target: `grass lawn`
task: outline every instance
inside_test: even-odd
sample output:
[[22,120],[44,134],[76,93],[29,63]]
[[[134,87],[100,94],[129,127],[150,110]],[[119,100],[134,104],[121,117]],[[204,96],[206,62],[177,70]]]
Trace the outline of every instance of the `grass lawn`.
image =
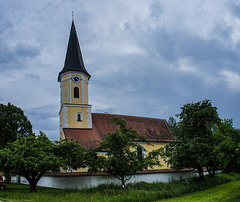
[[170,202],[174,201],[185,202],[189,202],[193,201],[204,202],[208,201],[215,202],[215,201],[218,202],[224,201],[225,202],[229,201],[230,202],[239,202],[240,200],[240,181],[236,181],[228,183],[221,185],[219,185],[215,187],[210,188],[204,191],[195,192],[191,194],[184,195],[184,196],[166,200],[161,200],[158,202],[163,201]]
[[[178,181],[172,181],[168,183],[159,182],[157,183],[150,183],[142,182],[134,184],[128,184],[126,190],[122,190],[121,186],[111,185],[100,185],[99,187],[80,190],[63,190],[41,187],[37,187],[37,193],[30,193],[28,185],[14,184],[9,184],[7,190],[0,191],[0,201],[42,201],[46,202],[57,201],[59,202],[64,201],[82,201],[86,202],[91,201],[108,201],[115,202],[124,201],[128,202],[135,201],[157,201],[157,200],[181,196],[181,198],[171,199],[176,200],[190,201],[195,194],[200,194],[203,192],[196,192],[200,190],[206,190],[207,191],[200,196],[196,196],[196,202],[198,198],[207,201],[212,201],[207,198],[214,190],[219,191],[215,195],[217,201],[221,201],[218,199],[227,199],[228,195],[232,196],[230,201],[234,201],[232,199],[240,199],[237,194],[240,187],[240,178],[240,174],[231,173],[229,174],[218,174],[215,179],[207,178],[205,182],[199,182],[196,178]],[[192,193],[195,192],[193,195],[189,195],[183,196],[185,194]],[[213,187],[222,184],[219,188]],[[190,197],[185,199],[184,197]],[[230,181],[234,182],[228,183]]]

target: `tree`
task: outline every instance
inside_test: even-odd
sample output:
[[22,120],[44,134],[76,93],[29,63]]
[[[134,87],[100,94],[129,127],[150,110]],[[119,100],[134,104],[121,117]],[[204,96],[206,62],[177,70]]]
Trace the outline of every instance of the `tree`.
[[173,118],[175,117],[170,116],[168,122],[169,125],[173,131],[177,128],[177,123],[176,119]]
[[[130,127],[127,126],[127,122],[119,117],[115,116],[111,116],[110,118],[112,122],[120,127],[114,132],[110,133],[104,138],[102,142],[100,142],[100,146],[98,150],[107,152],[105,156],[95,155],[93,165],[95,161],[95,168],[90,168],[96,171],[101,171],[109,173],[121,181],[124,190],[126,181],[130,179],[132,175],[136,173],[137,171],[141,171],[151,166],[156,165],[160,166],[159,156],[160,152],[159,150],[155,150],[149,153],[145,157],[143,154],[144,148],[137,142],[139,141],[143,143],[149,143],[149,141],[130,126]],[[98,159],[98,164],[96,167],[96,159]]]
[[180,118],[178,124],[174,132],[175,137],[176,135],[176,141],[169,144],[168,148],[164,154],[165,160],[172,168],[177,169],[190,168],[194,168],[198,170],[199,176],[202,181],[204,178],[203,171],[202,167],[207,167],[211,169],[215,167],[216,161],[214,150],[214,139],[213,135],[212,126],[216,124],[219,124],[220,120],[217,112],[217,108],[213,107],[210,100],[204,100],[199,102],[187,104],[181,107],[182,112],[176,116]]
[[32,134],[26,137],[18,136],[17,140],[8,144],[9,145],[2,150],[0,150],[0,164],[2,168],[7,169],[13,173],[23,176],[27,179],[30,185],[30,191],[36,191],[36,186],[38,182],[43,175],[47,171],[59,171],[60,166],[63,164],[63,159],[53,153],[54,149],[56,146],[44,133],[40,131],[40,135],[38,136]]
[[[17,139],[17,135],[26,136],[27,136],[32,133],[32,126],[30,122],[24,114],[24,112],[19,108],[15,106],[10,103],[7,104],[9,105],[0,104],[0,149],[2,149],[7,146],[7,143],[15,141]],[[10,170],[2,170],[5,174],[6,179],[5,180],[6,182],[11,183],[11,175],[9,171]]]
[[19,108],[15,106],[10,103],[7,104],[9,105],[0,104],[0,149],[5,147],[6,146],[8,142],[12,142],[16,140],[18,134],[22,136],[27,136],[32,133],[32,126],[30,122],[24,114],[24,112]]
[[236,172],[240,172],[240,130],[233,127],[233,120],[231,119],[224,119],[218,127],[218,128],[214,134],[219,141],[219,143],[215,149],[216,155],[218,160],[221,164],[223,171],[229,172],[230,171]]
[[58,156],[62,158],[62,168],[66,170],[76,170],[81,167],[83,168],[88,166],[89,153],[91,153],[90,149],[87,148],[83,146],[79,145],[77,141],[68,141],[68,139],[64,139],[60,141],[56,141],[57,144],[56,145],[54,151],[54,153]]

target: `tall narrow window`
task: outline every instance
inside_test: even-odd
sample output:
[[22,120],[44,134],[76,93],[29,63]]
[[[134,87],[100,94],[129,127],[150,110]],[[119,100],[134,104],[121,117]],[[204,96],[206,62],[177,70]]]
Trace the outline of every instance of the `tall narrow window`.
[[78,122],[82,122],[83,121],[82,112],[77,112],[76,115],[76,119]]
[[74,87],[74,98],[79,98],[79,88],[78,87]]

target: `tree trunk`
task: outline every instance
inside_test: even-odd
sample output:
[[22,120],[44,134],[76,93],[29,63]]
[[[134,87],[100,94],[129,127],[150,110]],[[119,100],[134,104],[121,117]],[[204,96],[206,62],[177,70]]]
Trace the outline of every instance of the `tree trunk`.
[[43,176],[44,172],[40,173],[38,175],[35,173],[30,176],[26,176],[24,177],[28,180],[30,187],[30,192],[36,192],[36,187],[38,182],[42,176]]
[[16,183],[20,184],[21,182],[21,176],[20,175],[16,175]]
[[124,176],[121,176],[122,188],[123,189],[125,189],[125,183]]
[[200,166],[196,169],[198,169],[198,173],[199,175],[200,181],[204,181],[204,177],[203,170],[201,166]]
[[4,172],[5,178],[5,182],[9,184],[11,183],[11,174],[8,170],[7,172]]
[[207,167],[207,169],[209,177],[213,176],[212,175],[212,167],[210,166],[211,167]]
[[211,176],[212,178],[215,177],[215,166],[209,166],[211,167],[207,167],[208,173],[210,178]]
[[29,182],[30,186],[30,192],[36,192],[36,188],[37,182],[35,180],[31,180],[30,184]]
[[215,166],[213,166],[212,175],[213,179],[215,176],[215,170],[216,170]]

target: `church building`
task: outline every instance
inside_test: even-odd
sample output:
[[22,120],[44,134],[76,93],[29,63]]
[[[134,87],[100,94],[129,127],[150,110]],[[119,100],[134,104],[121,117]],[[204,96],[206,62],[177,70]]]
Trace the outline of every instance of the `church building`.
[[[74,21],[72,21],[71,29],[65,61],[64,67],[59,74],[58,79],[60,83],[61,93],[61,105],[59,114],[60,118],[60,139],[66,139],[77,141],[83,146],[92,148],[97,146],[94,140],[101,141],[104,136],[108,135],[108,132],[114,132],[116,129],[116,125],[110,122],[110,115],[105,113],[92,113],[92,107],[89,103],[88,94],[88,86],[91,76],[85,67],[82,56]],[[172,131],[166,120],[162,119],[140,117],[124,115],[116,115],[126,120],[128,124],[138,131],[138,133],[144,135],[151,142],[153,146],[145,144],[141,145],[149,152],[164,146],[170,142],[175,140],[175,138],[172,134]],[[166,164],[164,166],[156,169],[167,169]],[[86,168],[85,170],[80,170],[87,172]]]
[[[88,86],[91,76],[85,67],[84,64],[74,22],[73,20],[72,22],[70,34],[64,66],[58,76],[58,81],[60,82],[61,94],[61,102],[59,115],[60,117],[60,139],[65,139],[78,141],[80,145],[90,148],[93,148],[97,146],[95,140],[101,141],[110,132],[116,131],[117,127],[114,123],[111,123],[109,114],[103,113],[92,113],[92,107],[89,103],[88,94]],[[119,185],[119,180],[110,175],[101,172],[97,173],[88,172],[88,168],[82,168],[82,169],[71,171],[65,171],[63,170],[59,173],[45,173],[38,183],[38,186],[50,187],[64,189],[79,189],[99,186],[101,184],[115,183]],[[128,125],[137,130],[139,134],[145,136],[151,143],[151,145],[140,143],[147,152],[163,147],[176,139],[172,134],[172,131],[166,120],[162,119],[123,115],[116,115],[127,121]],[[151,169],[139,172],[131,177],[131,178],[128,182],[134,183],[143,181],[148,182],[154,182],[158,181],[167,182],[173,179],[188,178],[193,176],[193,169],[184,169],[180,171],[171,169],[162,161],[160,162],[164,166],[158,167],[156,166]],[[23,177],[21,177],[21,183],[28,184],[28,181]],[[12,176],[12,182],[17,182],[17,178]]]

